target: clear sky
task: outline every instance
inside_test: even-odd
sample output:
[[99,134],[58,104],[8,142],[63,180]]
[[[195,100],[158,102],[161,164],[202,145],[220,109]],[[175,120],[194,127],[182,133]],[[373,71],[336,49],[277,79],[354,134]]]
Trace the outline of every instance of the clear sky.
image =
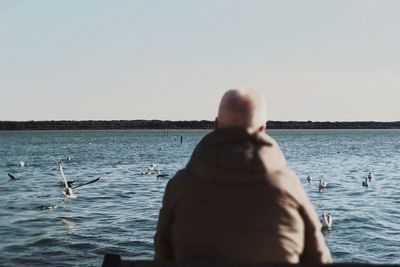
[[219,100],[226,89],[240,86],[256,89],[266,96],[269,120],[351,121],[360,120],[400,121],[400,0],[279,0],[274,1],[260,0],[147,1],[55,0],[0,0],[0,120],[109,120],[113,119],[214,120]]

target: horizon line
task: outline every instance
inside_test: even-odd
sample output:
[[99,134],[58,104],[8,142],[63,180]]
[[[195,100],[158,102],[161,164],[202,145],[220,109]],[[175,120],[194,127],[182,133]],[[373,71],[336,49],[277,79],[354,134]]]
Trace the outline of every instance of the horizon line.
[[[16,123],[33,122],[83,122],[96,121],[107,122],[120,121],[118,122],[125,121],[144,121],[179,122],[214,122],[214,120],[200,119],[187,120],[155,119],[84,119],[80,120],[66,119],[62,119],[60,120],[0,120],[1,123],[10,123],[18,122]],[[354,122],[361,123],[399,123],[400,120],[394,121],[372,120],[348,120],[350,121],[344,120],[267,120],[266,123],[271,122],[304,122],[311,123],[309,122],[316,123],[356,123]]]

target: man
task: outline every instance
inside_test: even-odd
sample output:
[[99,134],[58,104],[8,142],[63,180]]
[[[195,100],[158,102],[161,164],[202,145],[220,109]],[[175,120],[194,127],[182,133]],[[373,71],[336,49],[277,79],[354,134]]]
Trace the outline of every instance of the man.
[[300,262],[327,263],[331,262],[331,257],[322,235],[319,219],[298,178],[286,165],[285,159],[276,142],[265,133],[266,123],[266,109],[264,101],[256,92],[249,90],[239,90],[233,89],[226,92],[222,98],[215,124],[215,130],[204,137],[195,149],[187,166],[178,172],[167,184],[155,236],[155,259],[162,261],[218,261],[241,262],[281,262],[296,263]]

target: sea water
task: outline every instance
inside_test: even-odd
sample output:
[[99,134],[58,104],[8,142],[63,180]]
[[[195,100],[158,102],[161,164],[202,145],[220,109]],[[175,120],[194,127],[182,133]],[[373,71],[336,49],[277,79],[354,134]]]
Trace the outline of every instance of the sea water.
[[[208,131],[0,131],[0,266],[100,266],[105,253],[118,253],[125,259],[152,259],[154,255],[153,240],[165,185],[175,172],[186,165],[195,146]],[[287,159],[289,165],[298,175],[318,214],[331,213],[333,217],[332,229],[322,232],[336,262],[400,263],[400,188],[400,130],[272,130],[267,132],[278,141]],[[75,189],[76,199],[65,199],[60,184],[61,178],[56,161],[62,160],[66,177],[79,185],[99,177],[100,181]],[[153,162],[162,173],[170,175],[157,180],[156,173],[142,175]],[[371,171],[374,177],[368,188],[361,186],[362,181]],[[328,188],[322,191],[317,190],[320,179],[328,182]],[[8,172],[21,179],[13,180],[8,177]],[[309,174],[315,179],[310,183],[305,180]],[[26,162],[24,167],[19,166],[21,160]]]

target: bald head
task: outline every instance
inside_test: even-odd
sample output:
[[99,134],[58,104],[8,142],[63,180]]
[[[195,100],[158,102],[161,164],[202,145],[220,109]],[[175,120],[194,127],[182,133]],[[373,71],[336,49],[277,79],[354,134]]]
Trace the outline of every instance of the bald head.
[[243,127],[252,132],[265,130],[266,118],[266,105],[263,97],[253,90],[239,89],[231,89],[224,94],[221,100],[216,121],[216,128],[237,127]]

